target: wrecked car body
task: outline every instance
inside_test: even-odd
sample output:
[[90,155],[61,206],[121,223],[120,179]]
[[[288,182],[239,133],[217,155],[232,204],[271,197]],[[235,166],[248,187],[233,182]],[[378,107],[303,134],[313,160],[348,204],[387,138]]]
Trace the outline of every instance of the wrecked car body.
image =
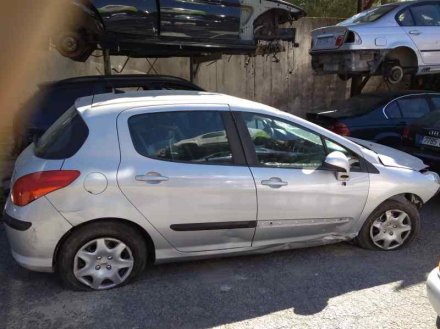
[[255,54],[259,42],[289,41],[295,42],[295,28],[281,26],[307,15],[301,8],[281,0],[221,0],[214,3],[206,0],[194,1],[163,0],[157,1],[148,0],[142,1],[131,0],[127,1],[102,0],[74,0],[69,10],[69,16],[63,29],[52,38],[56,47],[62,55],[78,61],[85,61],[97,47],[109,50],[111,55],[123,55],[133,57],[154,57],[197,56],[214,53],[231,54]]
[[407,1],[409,2],[395,3],[376,7],[356,15],[334,26],[317,29],[312,32],[312,47],[310,51],[314,71],[319,74],[337,74],[343,79],[348,79],[355,75],[381,75],[391,83],[399,83],[407,73],[417,75],[435,73],[440,70],[440,49],[437,36],[440,31],[440,20],[436,12],[440,12],[440,3],[431,1]]

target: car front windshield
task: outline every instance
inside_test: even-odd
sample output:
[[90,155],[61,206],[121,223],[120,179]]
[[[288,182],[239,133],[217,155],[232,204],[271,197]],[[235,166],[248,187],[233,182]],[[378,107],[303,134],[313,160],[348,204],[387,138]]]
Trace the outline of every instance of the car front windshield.
[[397,8],[397,5],[384,5],[386,6],[375,7],[371,9],[367,10],[364,11],[349,18],[338,24],[338,25],[342,25],[344,26],[346,25],[361,24],[374,22],[381,18],[396,8]]

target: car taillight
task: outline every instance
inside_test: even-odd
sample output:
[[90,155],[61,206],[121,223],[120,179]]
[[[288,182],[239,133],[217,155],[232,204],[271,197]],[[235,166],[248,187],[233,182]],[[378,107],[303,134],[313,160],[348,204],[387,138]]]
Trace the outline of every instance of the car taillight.
[[330,128],[331,131],[342,136],[350,136],[350,131],[347,125],[343,123],[339,122],[332,125]]
[[345,39],[345,35],[340,35],[336,38],[335,45],[337,47],[341,47],[344,43]]
[[18,206],[24,206],[39,198],[59,189],[66,187],[74,181],[80,176],[80,172],[75,170],[56,170],[54,171],[45,171],[32,173],[21,177],[14,183],[11,194],[11,198],[13,203]]

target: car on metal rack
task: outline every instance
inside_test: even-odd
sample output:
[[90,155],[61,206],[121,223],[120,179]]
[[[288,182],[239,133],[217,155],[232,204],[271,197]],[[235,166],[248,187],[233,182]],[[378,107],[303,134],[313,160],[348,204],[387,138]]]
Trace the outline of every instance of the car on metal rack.
[[426,75],[440,72],[440,45],[437,38],[440,33],[440,2],[433,0],[408,1],[383,5],[362,12],[336,25],[317,29],[312,32],[312,46],[310,51],[314,71],[319,74],[337,74],[343,79],[347,79],[355,75],[382,75],[391,83],[399,83],[406,74]]
[[57,49],[63,55],[77,61],[85,61],[97,47],[109,50],[111,55],[123,55],[133,57],[154,57],[197,56],[214,53],[229,54],[255,54],[259,42],[274,42],[282,40],[295,43],[296,29],[292,27],[283,27],[283,25],[306,16],[304,10],[288,2],[281,0],[221,0],[215,1],[201,0],[197,1],[181,0],[148,0],[144,1],[130,0],[125,1],[97,0],[72,0],[71,6],[67,6],[65,22],[61,28],[53,34],[52,38]]

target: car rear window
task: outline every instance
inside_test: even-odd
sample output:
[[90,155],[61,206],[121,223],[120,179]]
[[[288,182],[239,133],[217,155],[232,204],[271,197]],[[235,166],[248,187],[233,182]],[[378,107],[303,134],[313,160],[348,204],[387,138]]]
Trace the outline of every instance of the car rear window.
[[397,5],[386,5],[384,6],[376,7],[362,12],[340,23],[340,25],[357,24],[369,23],[374,22],[381,18],[390,12],[398,7]]
[[35,156],[45,159],[64,159],[72,157],[81,147],[87,139],[89,132],[88,128],[78,112],[74,107],[72,107],[62,115],[40,138],[36,143],[35,148]]

